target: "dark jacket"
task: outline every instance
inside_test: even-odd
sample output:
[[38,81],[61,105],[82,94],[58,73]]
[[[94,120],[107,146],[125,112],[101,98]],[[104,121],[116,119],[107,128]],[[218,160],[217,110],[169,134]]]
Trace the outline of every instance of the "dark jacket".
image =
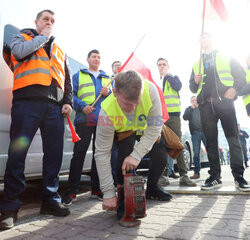
[[[37,84],[18,89],[13,92],[13,102],[22,99],[38,99],[51,101],[55,103],[60,105],[65,104],[70,104],[73,108],[72,89],[72,82],[70,74],[70,69],[66,55],[64,65],[65,63],[65,84],[64,91],[62,90],[55,79],[52,79],[51,86],[45,86]],[[17,61],[21,62],[28,59],[39,49],[43,47],[47,54],[50,59],[50,55],[51,45],[54,40],[54,36],[49,39],[45,36],[40,35],[33,29],[24,29],[19,32],[24,33],[35,38],[29,41],[25,41],[24,37],[19,34],[12,39],[11,46],[11,50],[13,55]]]
[[188,120],[189,122],[189,126],[190,132],[192,135],[194,131],[202,131],[202,128],[200,114],[199,108],[192,108],[190,105],[185,111],[183,117],[184,120]]
[[246,147],[246,138],[249,138],[249,136],[247,132],[242,130],[240,130],[240,133],[242,133],[242,135],[239,134],[239,137],[242,147]]
[[[203,85],[201,93],[197,96],[197,102],[200,104],[204,103],[209,97],[223,99],[226,91],[229,87],[224,85],[220,82],[219,77],[216,70],[215,63],[216,55],[217,51],[214,51],[210,54],[203,54],[204,72],[205,75],[206,73],[206,77],[204,77],[204,85]],[[230,57],[230,61],[231,73],[234,79],[234,83],[233,87],[236,91],[237,95],[239,92],[246,83],[246,74],[244,70],[241,66],[235,59],[231,58]],[[199,85],[195,83],[194,78],[194,72],[192,69],[192,72],[189,83],[190,83],[190,90],[194,93],[196,93]],[[212,59],[212,61],[207,61],[207,59]],[[238,97],[236,96],[235,100]]]

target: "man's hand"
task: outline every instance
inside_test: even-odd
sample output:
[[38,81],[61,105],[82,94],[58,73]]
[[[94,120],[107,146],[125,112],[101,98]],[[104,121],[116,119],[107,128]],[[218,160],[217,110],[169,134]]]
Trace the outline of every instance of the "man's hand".
[[103,210],[111,211],[115,211],[117,208],[117,198],[115,197],[111,197],[113,198],[103,199],[103,205],[102,203]]
[[129,157],[126,157],[123,163],[122,168],[122,172],[124,176],[126,173],[127,172],[133,170],[139,165],[140,161],[133,157],[131,156],[127,156]]
[[52,33],[52,27],[51,26],[47,26],[41,31],[41,35],[43,35],[49,38],[51,37]]
[[86,105],[82,111],[85,115],[88,115],[92,113],[95,109],[95,108],[88,105]]
[[224,97],[230,99],[234,99],[236,95],[236,90],[234,88],[230,87],[231,88],[227,89],[224,95]]
[[194,75],[194,80],[196,84],[199,84],[202,80],[202,74],[196,74],[198,75]]
[[191,104],[191,108],[193,108],[194,109],[199,107],[200,106],[196,103],[192,103],[194,104]]
[[164,68],[162,71],[162,74],[164,78],[168,73],[168,68]]
[[69,117],[70,116],[72,111],[72,107],[68,104],[64,104],[62,107],[61,113],[62,113],[64,117]]
[[100,92],[100,95],[101,93],[104,97],[108,96],[109,92],[109,91],[108,87],[103,86]]

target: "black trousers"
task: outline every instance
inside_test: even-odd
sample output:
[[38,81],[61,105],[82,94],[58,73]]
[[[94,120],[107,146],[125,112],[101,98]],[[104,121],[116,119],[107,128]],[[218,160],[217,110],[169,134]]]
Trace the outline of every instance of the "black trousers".
[[[159,179],[165,168],[167,163],[166,151],[165,146],[165,141],[162,136],[160,143],[155,143],[152,148],[151,151],[146,155],[151,158],[151,163],[148,176],[147,187],[148,189],[152,189],[156,187]],[[117,164],[117,183],[122,185],[123,183],[122,165],[125,158],[131,154],[133,150],[135,143],[136,139],[138,141],[140,140],[140,136],[137,136],[134,134],[119,142],[117,142],[118,155]]]
[[218,129],[217,124],[219,119],[220,120],[225,135],[229,145],[230,157],[230,165],[234,178],[237,178],[239,176],[243,176],[244,171],[243,162],[243,157],[239,139],[238,134],[236,115],[233,100],[227,99],[221,99],[223,100],[215,99],[210,99],[210,100],[199,106],[203,131],[207,139],[207,148],[208,158],[210,165],[210,170],[208,171],[210,175],[216,178],[220,177],[221,171],[221,167],[219,158],[218,145]]
[[[99,179],[97,171],[96,164],[94,156],[95,152],[95,145],[94,145],[96,134],[96,126],[86,126],[86,123],[79,123],[81,124],[76,124],[76,131],[79,136],[82,139],[74,144],[73,155],[70,165],[70,170],[68,182],[71,190],[77,192],[77,191],[80,181],[82,173],[83,166],[86,154],[92,139],[92,149],[93,153],[92,157],[91,174],[91,186],[92,190],[98,190],[100,189],[99,184]],[[93,140],[92,138],[93,135]]]

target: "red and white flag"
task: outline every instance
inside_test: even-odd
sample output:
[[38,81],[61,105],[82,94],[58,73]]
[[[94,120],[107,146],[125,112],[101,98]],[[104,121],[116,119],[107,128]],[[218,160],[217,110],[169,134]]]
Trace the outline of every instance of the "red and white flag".
[[157,88],[158,92],[160,96],[161,104],[163,119],[163,123],[165,123],[168,119],[169,118],[165,102],[163,93],[162,91],[154,81],[152,77],[150,69],[145,66],[144,63],[139,60],[134,54],[134,52],[132,52],[132,53],[123,65],[119,71],[120,72],[129,70],[133,70],[139,72],[142,76],[143,78],[147,79],[153,83]]
[[205,18],[215,20],[219,20],[226,21],[228,16],[227,10],[224,3],[223,4],[223,0],[203,0],[203,12],[202,16],[203,20]]

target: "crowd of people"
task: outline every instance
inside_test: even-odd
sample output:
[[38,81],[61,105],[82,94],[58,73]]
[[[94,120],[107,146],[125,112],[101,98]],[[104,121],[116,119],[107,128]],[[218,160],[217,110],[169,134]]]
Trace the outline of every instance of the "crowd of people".
[[[45,10],[38,13],[35,21],[36,29],[25,29],[12,39],[11,48],[13,67],[13,103],[11,111],[10,143],[4,181],[4,194],[0,207],[0,230],[12,229],[16,221],[21,204],[19,197],[25,188],[24,168],[26,155],[36,131],[40,128],[43,147],[43,181],[42,202],[40,213],[58,216],[66,216],[70,214],[69,206],[77,195],[85,156],[92,139],[91,197],[103,200],[103,210],[116,210],[118,220],[124,215],[124,193],[121,192],[120,201],[117,203],[116,184],[123,185],[123,175],[137,168],[142,158],[146,155],[151,158],[151,164],[148,172],[146,194],[146,199],[170,201],[173,196],[161,187],[170,184],[169,177],[179,178],[179,186],[197,187],[195,180],[200,178],[200,150],[201,142],[205,144],[210,165],[209,176],[200,189],[212,189],[222,185],[220,159],[219,155],[217,122],[220,120],[229,145],[231,168],[236,187],[242,191],[250,191],[250,186],[245,179],[243,162],[248,166],[245,151],[246,143],[243,139],[248,137],[247,133],[237,128],[237,121],[233,102],[239,94],[243,95],[246,106],[249,111],[249,92],[242,92],[242,88],[247,85],[246,74],[238,62],[221,54],[213,49],[211,35],[206,33],[202,35],[200,40],[203,51],[201,62],[194,63],[190,80],[190,90],[198,95],[191,98],[191,106],[186,109],[182,119],[188,120],[194,151],[194,174],[190,178],[182,151],[177,158],[179,177],[173,170],[173,159],[169,156],[162,130],[163,124],[174,132],[181,140],[181,104],[179,92],[182,87],[179,77],[169,73],[169,62],[164,58],[159,58],[157,62],[166,107],[170,118],[163,123],[161,102],[158,90],[153,83],[142,78],[140,74],[132,70],[118,73],[122,63],[116,60],[112,65],[113,74],[111,78],[103,71],[99,69],[101,56],[99,50],[91,50],[87,56],[88,68],[82,69],[71,77],[66,53],[57,45],[52,33],[55,20],[54,11]],[[74,122],[76,131],[81,138],[74,146],[68,181],[68,188],[62,198],[58,195],[59,175],[63,153],[64,117],[70,116],[73,108],[76,113]],[[24,137],[28,138],[28,144],[20,148],[16,148],[16,142]]]

